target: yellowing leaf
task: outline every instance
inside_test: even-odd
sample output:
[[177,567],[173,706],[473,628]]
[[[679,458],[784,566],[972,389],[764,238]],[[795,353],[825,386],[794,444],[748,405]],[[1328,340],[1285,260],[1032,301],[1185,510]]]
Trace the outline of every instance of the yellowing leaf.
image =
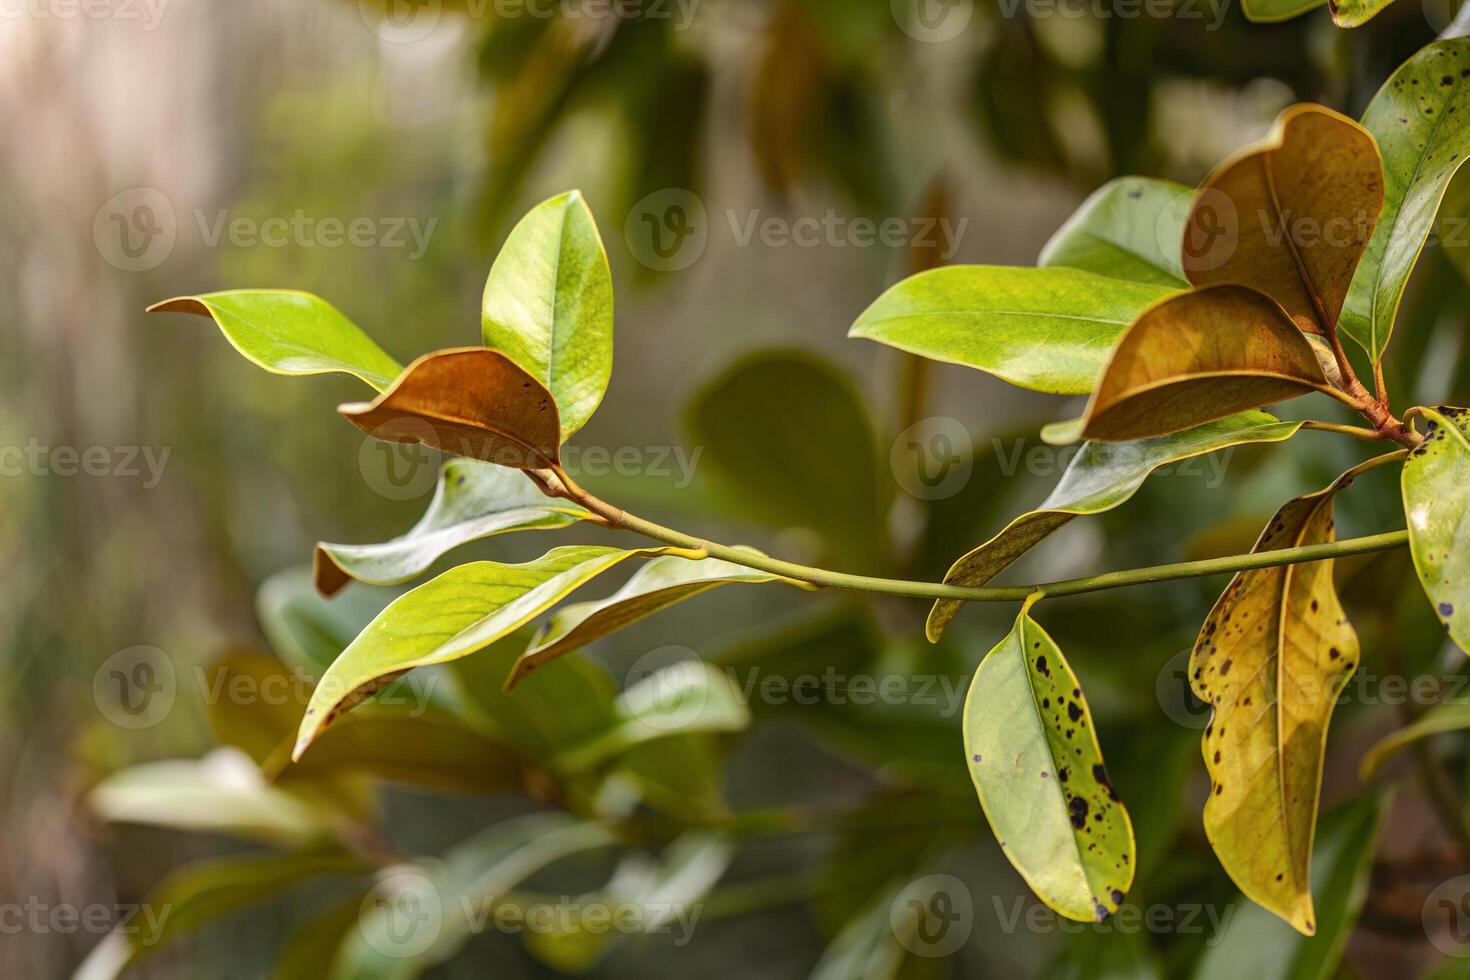
[[1339,27],[1357,27],[1362,25],[1388,6],[1394,0],[1328,0],[1333,22]]
[[402,367],[332,305],[312,294],[293,290],[235,290],[166,300],[150,306],[147,312],[182,312],[213,318],[231,345],[251,362],[273,373],[298,376],[337,372],[354,375],[381,392]]
[[1066,917],[1082,921],[1101,921],[1117,910],[1133,880],[1136,855],[1131,821],[1108,779],[1088,706],[1077,680],[1055,643],[1028,615],[1034,599],[1023,608],[1010,634],[983,659],[971,682],[964,709],[964,746],[972,779],[988,819],[1006,855],[1041,900]]
[[1080,422],[1080,434],[1085,438],[1115,441],[1141,439],[1177,432],[1237,413],[1328,387],[1313,348],[1272,299],[1250,288],[1221,284],[1173,296],[1142,312],[1118,342]]
[[737,582],[760,583],[782,580],[777,576],[712,558],[695,560],[671,555],[657,558],[640,567],[622,588],[607,598],[564,606],[540,630],[529,648],[518,659],[504,686],[508,692],[531,671],[543,664],[678,603],[719,586]]
[[1442,406],[1435,409],[1417,409],[1426,423],[1425,441],[1410,453],[1402,470],[1401,487],[1413,561],[1423,589],[1453,641],[1464,651],[1470,652],[1470,410]]
[[1278,302],[1302,331],[1325,335],[1336,326],[1350,283],[1384,205],[1382,165],[1373,136],[1352,120],[1319,106],[1306,104],[1289,107],[1278,118],[1269,137],[1218,167],[1200,187],[1186,227],[1183,268],[1191,284],[1239,283],[1259,290]]
[[571,190],[535,206],[513,229],[488,275],[482,302],[482,334],[485,345],[503,352],[551,392],[558,408],[562,442],[584,425],[600,403],[610,378],[613,349],[613,288],[607,258],[594,220],[580,192]]
[[414,361],[384,392],[371,402],[340,405],[339,412],[360,429],[381,440],[406,444],[420,443],[453,455],[466,456],[519,469],[546,468],[559,462],[560,432],[557,408],[548,390],[502,353],[484,348],[461,348],[433,352]]
[[[1193,691],[1215,709],[1202,743],[1212,788],[1204,811],[1204,829],[1222,865],[1244,894],[1306,935],[1316,932],[1310,884],[1311,855],[1328,725],[1337,697],[1359,660],[1359,643],[1335,593],[1332,560],[1240,572],[1211,610],[1192,653],[1189,670]],[[1258,540],[1254,552],[1325,543],[1334,539],[1332,505],[1335,494],[1352,480],[1353,470],[1324,490],[1294,499],[1281,508]]]
[[[1129,500],[1152,472],[1162,466],[1240,444],[1283,441],[1298,432],[1301,422],[1283,422],[1263,412],[1250,411],[1172,435],[1124,443],[1089,442],[1078,451],[1055,489],[1039,507],[1016,518],[997,535],[957,560],[945,576],[945,584],[981,587],[1041,541],[1077,516],[1103,513]],[[936,642],[963,604],[949,600],[937,600],[926,623],[926,636]]]
[[446,552],[468,542],[509,531],[563,528],[588,516],[585,510],[568,502],[545,497],[523,473],[471,459],[457,459],[444,464],[434,498],[420,521],[407,533],[384,543],[361,545],[318,543],[314,559],[314,580],[319,593],[331,597],[353,580],[378,585],[396,584],[415,578]]
[[297,760],[328,725],[402,673],[414,668],[451,661],[473,654],[509,634],[600,573],[635,555],[669,553],[672,549],[649,548],[632,550],[595,546],[572,546],[553,549],[537,560],[517,565],[484,561],[459,566],[397,598],[380,613],[330,666],[314,691],[299,730],[293,758]]

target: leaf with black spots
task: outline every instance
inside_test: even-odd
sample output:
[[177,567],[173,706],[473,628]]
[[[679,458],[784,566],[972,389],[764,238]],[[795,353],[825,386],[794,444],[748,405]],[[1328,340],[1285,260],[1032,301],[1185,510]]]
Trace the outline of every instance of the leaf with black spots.
[[1426,422],[1424,443],[1410,452],[1402,470],[1401,487],[1413,561],[1425,593],[1453,641],[1464,651],[1470,652],[1470,410],[1443,406],[1413,410]]

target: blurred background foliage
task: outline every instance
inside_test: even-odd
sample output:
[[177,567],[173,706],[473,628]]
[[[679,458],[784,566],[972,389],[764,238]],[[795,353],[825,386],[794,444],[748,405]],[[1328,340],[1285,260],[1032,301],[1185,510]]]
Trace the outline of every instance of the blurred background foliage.
[[[0,901],[49,905],[139,902],[185,861],[258,853],[224,835],[99,821],[83,800],[100,779],[145,762],[201,758],[222,739],[195,678],[225,653],[316,670],[384,600],[357,586],[328,607],[309,595],[301,569],[317,540],[378,541],[407,529],[429,500],[434,464],[386,455],[333,417],[350,381],[291,382],[249,369],[203,324],[140,315],[157,298],[234,286],[295,287],[327,296],[399,358],[475,341],[480,285],[509,223],[535,201],[572,185],[584,189],[603,229],[618,286],[616,372],[603,409],[575,444],[636,451],[644,466],[581,473],[592,491],[683,527],[794,557],[929,577],[1047,493],[1065,463],[1034,432],[1078,407],[843,338],[847,325],[888,283],[935,258],[912,248],[743,244],[735,228],[754,217],[967,218],[954,261],[1026,264],[1085,195],[1110,176],[1140,172],[1195,184],[1215,161],[1261,134],[1282,106],[1307,98],[1356,115],[1388,72],[1443,26],[1419,4],[1399,2],[1360,31],[1334,30],[1324,9],[1280,25],[1249,25],[1236,7],[1178,4],[1172,18],[1056,15],[1051,7],[982,2],[957,37],[928,44],[889,0],[702,0],[688,19],[497,16],[493,6],[446,2],[399,30],[367,1],[222,5],[172,0],[152,27],[131,18],[19,17],[0,23],[0,103],[12,134],[0,151],[0,446],[150,448],[162,475],[24,473],[0,477],[0,669]],[[1006,929],[1015,900],[1033,901],[989,836],[958,757],[957,705],[752,705],[753,727],[737,737],[666,740],[663,758],[624,757],[650,807],[687,830],[749,811],[783,813],[774,829],[753,822],[689,947],[654,937],[610,950],[597,976],[847,975],[1128,976],[1230,975],[1248,951],[1272,950],[1270,976],[1333,972],[1254,917],[1208,854],[1197,816],[1205,787],[1181,658],[1222,583],[1212,579],[1050,602],[1039,614],[1087,685],[1119,792],[1131,807],[1143,847],[1132,902],[1236,909],[1227,935]],[[1008,627],[1011,608],[969,608],[937,649],[921,643],[922,605],[733,587],[645,622],[567,660],[618,690],[641,655],[675,644],[725,666],[963,679]],[[1375,848],[1355,767],[1364,747],[1424,705],[1397,705],[1371,679],[1334,722],[1323,802],[1357,801],[1324,822],[1319,853],[1376,856],[1332,866],[1338,893],[1371,880],[1361,917],[1342,911],[1347,975],[1417,974],[1437,964],[1420,921],[1425,894],[1464,867],[1465,847],[1435,820],[1434,793],[1404,766]],[[1127,507],[1060,532],[1012,571],[1019,582],[1242,550],[1282,499],[1322,485],[1359,456],[1327,435],[1306,432],[1289,446],[1235,451],[1220,486],[1209,468],[1153,478]],[[407,788],[387,764],[323,779],[360,855],[433,855],[513,815],[570,804],[536,774],[541,745],[515,744],[516,793]],[[305,884],[196,934],[139,967],[140,976],[261,976],[288,950],[306,976],[321,943],[291,938],[311,913],[322,936],[348,929],[364,878],[335,855]],[[1389,359],[1397,403],[1470,399],[1461,255],[1431,246],[1413,283]],[[1461,674],[1463,654],[1447,646],[1400,553],[1339,564],[1370,677]],[[974,934],[950,959],[884,958],[863,945],[885,929],[892,890],[930,870],[957,874],[974,895]],[[100,711],[93,681],[109,657],[138,644],[162,650],[178,677],[176,704],[158,724],[126,729]],[[294,216],[417,220],[427,246],[330,247],[308,238],[277,247],[211,235],[220,217],[261,221]],[[707,214],[708,245],[689,267],[666,273],[641,264],[630,226],[640,200],[671,188],[693,192]],[[150,187],[168,199],[176,242],[150,269],[118,269],[104,218],[114,194]],[[922,500],[900,432],[928,416],[956,419],[969,434],[971,475],[952,496]],[[0,976],[65,976],[98,943],[95,932],[48,930],[4,937]],[[575,963],[509,936],[481,935],[435,976],[538,976]],[[1343,534],[1379,531],[1399,519],[1392,479],[1375,472],[1340,501]],[[610,858],[598,852],[543,888],[568,895],[608,882]],[[525,560],[549,545],[542,535],[484,541],[453,556]],[[1464,743],[1436,741],[1439,778],[1463,783]],[[694,462],[692,479],[651,459],[677,449]],[[696,863],[729,860],[682,838]],[[564,540],[606,541],[591,527]]]

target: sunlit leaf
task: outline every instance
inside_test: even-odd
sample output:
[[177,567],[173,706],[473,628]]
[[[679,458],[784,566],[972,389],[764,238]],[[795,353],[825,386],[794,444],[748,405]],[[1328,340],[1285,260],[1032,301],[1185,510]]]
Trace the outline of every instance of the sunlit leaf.
[[990,266],[952,266],[921,273],[900,282],[878,298],[849,329],[849,336],[871,339],[930,359],[977,368],[1023,388],[1059,394],[1085,394],[1091,392],[1117,338],[1140,312],[1174,292],[1169,287],[1148,283],[1128,282],[1070,268],[1033,269]]
[[1194,975],[1195,980],[1235,980],[1245,976],[1258,980],[1329,980],[1341,976],[1343,954],[1368,895],[1375,848],[1390,799],[1387,793],[1366,794],[1323,814],[1311,866],[1311,889],[1318,899],[1319,916],[1317,936],[1305,938],[1261,908],[1248,905],[1234,910],[1218,934],[1207,937],[1205,952]]
[[991,826],[1006,855],[1041,900],[1064,916],[1081,921],[1100,921],[1117,910],[1132,882],[1135,869],[1135,844],[1129,816],[1109,783],[1089,709],[1077,680],[1055,643],[1030,616],[1028,601],[1010,634],[988,653],[974,673],[964,709],[964,748],[973,782]]
[[[1114,441],[1146,438],[1177,432],[1248,409],[1257,408],[1328,387],[1313,348],[1272,299],[1249,288],[1221,284],[1165,299],[1140,315],[1120,339],[1077,427],[1081,437]],[[1047,438],[1055,440],[1070,434],[1051,428]]]
[[399,584],[418,576],[443,554],[463,544],[508,531],[562,528],[586,517],[588,513],[574,504],[547,498],[520,472],[469,459],[455,459],[444,465],[434,498],[420,521],[407,533],[384,543],[361,545],[319,543],[314,558],[314,581],[322,595],[332,596],[352,580],[379,585]]
[[[732,842],[707,833],[689,833],[673,840],[655,860],[639,852],[629,853],[621,861],[604,889],[574,898],[569,906],[570,913],[548,929],[525,932],[525,946],[537,959],[563,974],[583,974],[605,958],[619,939],[640,933],[671,932],[677,944],[694,926],[689,917],[723,875],[736,853]],[[607,930],[599,921],[584,921],[581,910],[629,909],[625,914],[638,916],[633,923],[636,929]]]
[[110,775],[95,786],[88,795],[88,806],[103,820],[152,825],[199,832],[217,833],[297,846],[319,842],[332,836],[337,828],[331,812],[300,795],[270,784],[246,756],[234,749],[219,749],[199,760],[171,760],[144,764]]
[[509,891],[545,867],[573,855],[613,845],[616,839],[598,824],[580,822],[563,813],[547,812],[512,818],[492,826],[448,851],[441,860],[422,867],[391,868],[365,909],[358,928],[347,931],[330,975],[336,980],[407,980],[454,956],[475,933],[491,926],[496,902],[504,901]]
[[1394,0],[1327,0],[1335,24],[1341,27],[1354,27],[1361,26],[1389,5]]
[[[1333,581],[1332,560],[1239,572],[1214,606],[1198,638],[1188,667],[1194,693],[1214,709],[1202,743],[1212,788],[1203,814],[1206,833],[1224,869],[1245,895],[1308,936],[1317,930],[1308,879],[1327,731],[1338,695],[1360,659],[1358,639],[1340,604]],[[1333,497],[1352,478],[1346,475],[1324,490],[1288,501],[1262,532],[1254,553],[1333,541]]]
[[1341,330],[1364,347],[1376,362],[1387,345],[1407,280],[1419,256],[1451,180],[1470,150],[1470,38],[1454,38],[1429,44],[1401,66],[1380,89],[1363,116],[1363,126],[1375,136],[1383,158],[1384,210],[1354,277],[1342,311]]
[[1401,488],[1410,541],[1410,548],[1421,585],[1452,640],[1464,651],[1470,651],[1470,413],[1464,408],[1443,407],[1417,410],[1426,422],[1425,442],[1411,452],[1402,469]]
[[1267,138],[1218,167],[1203,183],[1192,207],[1186,232],[1183,265],[1189,281],[1197,285],[1239,283],[1261,291],[1279,303],[1303,332],[1326,335],[1336,324],[1351,281],[1384,205],[1382,166],[1373,136],[1352,120],[1317,105],[1302,104],[1284,110]]
[[782,580],[777,576],[712,558],[693,560],[676,556],[656,558],[639,568],[623,587],[607,598],[565,606],[543,625],[530,646],[519,658],[506,683],[507,690],[511,689],[532,670],[549,661],[580,648],[599,638],[626,627],[663,609],[719,586],[734,583],[761,583]]
[[1038,266],[1075,268],[1118,279],[1184,289],[1188,284],[1180,263],[1185,221],[1193,189],[1174,182],[1142,177],[1124,177],[1108,182],[1091,195],[1048,241],[1037,262]]
[[1368,749],[1360,763],[1360,778],[1365,782],[1371,779],[1388,759],[1402,749],[1415,742],[1439,734],[1470,729],[1470,702],[1456,701],[1436,705],[1413,722],[1381,738]]
[[[1017,517],[997,535],[956,561],[945,577],[946,584],[983,586],[1027,551],[1076,516],[1103,513],[1129,500],[1151,472],[1165,465],[1242,444],[1285,441],[1300,429],[1299,422],[1284,422],[1260,411],[1249,411],[1170,435],[1123,443],[1089,442],[1079,450],[1050,496],[1036,509]],[[935,603],[926,625],[926,635],[936,642],[963,604],[941,599]]]
[[837,563],[865,568],[878,565],[888,480],[879,481],[880,464],[865,402],[845,375],[827,361],[796,351],[767,351],[739,361],[701,389],[691,400],[688,417],[691,443],[703,449],[699,465],[740,508],[739,512],[780,528],[800,527],[814,530]]
[[339,372],[354,375],[381,392],[403,368],[332,305],[309,293],[290,290],[236,290],[169,299],[149,307],[149,312],[183,312],[213,318],[229,342],[247,359],[270,372],[297,376]]
[[594,219],[579,191],[570,191],[549,199],[532,209],[513,229],[493,265],[486,282],[482,305],[482,332],[485,345],[505,353],[553,395],[559,413],[561,442],[582,427],[595,411],[604,394],[611,374],[613,339],[613,288],[607,259]]
[[298,760],[314,739],[332,722],[399,675],[414,668],[449,662],[473,654],[522,626],[581,585],[620,562],[636,555],[663,553],[670,549],[625,550],[600,546],[571,546],[553,549],[537,560],[521,564],[478,562],[459,566],[397,598],[354,640],[322,677],[302,720],[293,757]]
[[463,348],[438,351],[418,358],[372,402],[343,404],[338,411],[360,429],[378,439],[401,444],[422,444],[452,455],[472,457],[505,466],[524,469],[549,467],[558,462],[560,441],[557,409],[548,390],[502,353],[483,348]]

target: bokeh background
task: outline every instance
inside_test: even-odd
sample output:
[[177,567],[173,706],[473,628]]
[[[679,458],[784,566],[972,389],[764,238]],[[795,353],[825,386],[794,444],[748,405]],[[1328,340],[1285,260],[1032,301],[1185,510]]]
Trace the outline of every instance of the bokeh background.
[[[83,801],[102,776],[148,760],[196,757],[215,744],[193,672],[226,651],[267,647],[256,591],[307,564],[315,541],[380,541],[409,527],[430,498],[437,463],[367,443],[333,409],[358,395],[351,379],[270,377],[240,360],[207,321],[142,312],[162,297],[236,287],[293,287],[326,296],[402,362],[430,349],[476,343],[483,276],[516,216],[554,192],[580,187],[602,227],[618,291],[615,376],[601,411],[577,439],[589,488],[655,519],[795,557],[929,577],[1047,493],[1066,461],[1033,434],[1078,407],[844,337],[848,325],[887,284],[934,261],[1029,264],[1058,224],[1102,181],[1132,172],[1196,183],[1215,161],[1262,134],[1281,107],[1308,98],[1357,115],[1386,74],[1444,26],[1443,10],[1402,0],[1361,31],[1335,30],[1324,9],[1280,25],[1249,25],[1234,2],[1163,4],[1162,15],[1119,16],[1117,5],[951,0],[684,0],[612,16],[573,4],[152,0],[29,0],[0,9],[0,446],[10,447],[0,499],[0,904],[83,907],[140,901],[171,866],[238,847],[212,836],[101,823]],[[1210,579],[1050,603],[1043,617],[1087,684],[1116,780],[1148,834],[1150,899],[1222,909],[1244,906],[1205,850],[1197,814],[1204,781],[1179,659],[1222,583]],[[1018,582],[1245,548],[1281,500],[1320,485],[1361,453],[1309,432],[1292,444],[1157,478],[1126,508],[1058,535],[1013,571]],[[603,976],[807,976],[843,919],[804,891],[802,869],[843,861],[837,820],[801,835],[749,841],[728,879],[755,883],[795,872],[787,889],[750,888],[680,950],[655,942],[616,952],[597,968]],[[951,867],[973,896],[975,928],[959,953],[917,963],[932,975],[1231,975],[1197,935],[1143,934],[1147,955],[1117,959],[1093,935],[1007,925],[1011,904],[1027,893],[981,825]],[[860,720],[818,736],[783,715],[730,742],[720,777],[733,807],[828,805],[939,784],[882,758],[930,751]],[[1442,958],[1421,922],[1425,895],[1464,869],[1465,848],[1437,822],[1428,792],[1411,772],[1392,803],[1344,970],[1366,977],[1427,968]],[[757,408],[710,407],[711,392],[775,349],[815,355],[846,379],[868,456],[841,462],[796,505],[741,497],[721,470],[764,458],[770,480],[811,467],[781,462],[827,432],[797,392],[756,384]],[[848,608],[837,598],[730,588],[600,643],[590,652],[618,676],[641,655],[673,643],[706,655]],[[1470,398],[1463,283],[1450,250],[1430,248],[1413,284],[1389,374],[1398,403]],[[1459,659],[1415,596],[1404,560],[1342,563],[1368,675],[1458,677]],[[148,976],[263,977],[307,902],[294,893],[206,929],[137,969]],[[921,643],[922,606],[892,601],[864,607],[885,658],[963,676],[1005,632],[1012,609],[969,609],[941,649]],[[432,853],[526,801],[466,800],[387,788],[383,824],[405,853]],[[118,724],[95,695],[109,658],[141,646],[162,652],[178,678],[172,708],[145,726]],[[1362,748],[1425,703],[1394,703],[1374,680],[1335,721],[1325,802],[1355,793]],[[0,977],[65,977],[103,937],[92,929],[27,928],[0,935]],[[486,936],[435,976],[554,976],[512,937]],[[1393,478],[1376,473],[1342,503],[1344,534],[1397,527]],[[913,434],[945,433],[966,474],[936,497],[917,479]],[[953,739],[953,709],[913,705],[893,730]],[[456,555],[524,560],[549,545],[543,536],[511,536]],[[900,221],[897,239],[872,243],[857,221]],[[1432,770],[1455,782],[1465,767],[1453,744]],[[846,859],[876,866],[890,836]],[[625,452],[626,466],[599,465],[587,448]],[[605,540],[591,527],[566,540]]]

